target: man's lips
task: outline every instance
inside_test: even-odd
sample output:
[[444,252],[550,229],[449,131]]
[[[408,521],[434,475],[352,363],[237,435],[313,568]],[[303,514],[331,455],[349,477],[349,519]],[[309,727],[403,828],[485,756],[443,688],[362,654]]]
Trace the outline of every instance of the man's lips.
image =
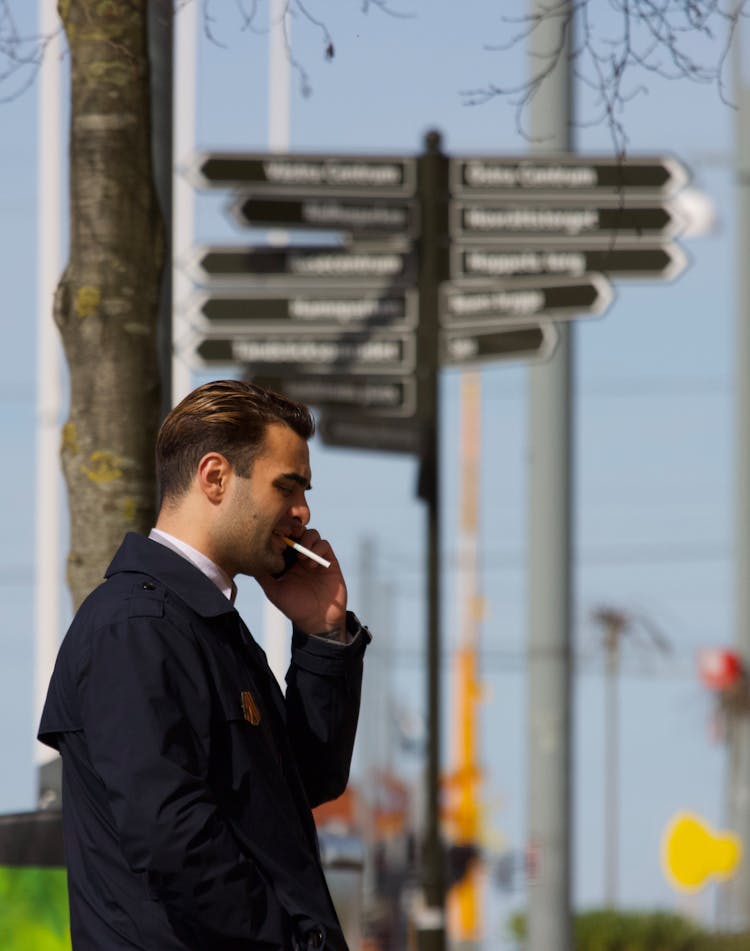
[[273,530],[272,534],[280,539],[286,544],[284,541],[285,538],[289,538],[294,541],[300,541],[302,535],[298,535],[296,532],[287,530]]

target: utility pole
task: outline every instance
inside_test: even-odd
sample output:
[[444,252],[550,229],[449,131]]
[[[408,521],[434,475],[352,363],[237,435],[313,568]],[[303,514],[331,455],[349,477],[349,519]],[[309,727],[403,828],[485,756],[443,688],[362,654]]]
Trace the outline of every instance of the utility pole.
[[151,133],[154,182],[164,225],[165,241],[165,259],[162,271],[157,336],[161,393],[161,418],[172,408],[172,351],[173,329],[172,323],[173,199],[173,125],[174,47],[174,12],[171,0],[148,3],[147,15],[148,43],[151,95]]
[[[184,312],[186,300],[192,291],[192,282],[183,269],[174,262],[184,260],[193,246],[195,201],[193,186],[183,174],[173,174],[172,243],[172,297],[171,401],[174,406],[191,390],[192,372],[183,356],[178,354],[175,345],[188,333],[189,321]],[[197,52],[199,12],[195,3],[187,3],[175,12],[174,33],[173,132],[173,150],[175,162],[180,163],[195,150]]]
[[[62,269],[61,210],[62,200],[61,58],[59,39],[53,39],[39,67],[38,146],[38,198],[37,345],[35,590],[34,733],[42,711],[60,640],[63,576],[60,552],[61,514],[64,504],[59,457],[60,429],[63,405],[61,341],[52,316],[55,289]],[[59,756],[34,739],[34,757],[37,769],[37,796],[40,807],[60,809],[62,772]],[[54,0],[38,0],[39,36],[54,37],[61,27]]]
[[[290,55],[287,46],[291,21],[287,0],[270,0],[269,9],[268,54],[268,152],[288,152],[291,136],[291,74]],[[270,600],[264,603],[263,624],[264,647],[272,670],[282,691],[286,690],[285,676],[289,663],[289,652],[288,619]],[[281,246],[287,242],[289,234],[279,229],[275,229],[268,234],[269,243]]]
[[605,907],[616,908],[618,887],[619,844],[619,674],[620,642],[630,620],[623,612],[610,608],[599,608],[594,613],[594,620],[602,626],[604,631],[605,667],[604,757],[605,761],[604,776],[604,804],[605,824],[603,840],[604,848],[604,859]]
[[605,907],[615,908],[617,904],[619,873],[620,781],[619,702],[619,679],[622,641],[626,635],[634,636],[638,627],[643,629],[651,646],[665,654],[672,650],[669,641],[648,618],[610,606],[602,606],[593,611],[592,618],[602,628],[605,653],[604,768],[604,863]]
[[[529,891],[528,951],[568,951],[571,947],[571,625],[572,427],[571,396],[572,358],[572,323],[560,327],[558,347],[550,362],[529,368],[529,536],[528,605],[529,627],[527,791],[528,848],[534,859],[534,872]],[[570,63],[573,3],[569,0],[557,4],[552,16],[548,0],[530,0],[530,15],[539,21],[529,34],[529,65],[532,78],[554,58],[554,62],[531,99],[531,148],[534,153],[566,152],[572,149],[572,88]]]
[[[750,81],[743,59],[748,53],[748,22],[738,15],[734,33],[732,55],[735,115],[735,181],[737,218],[735,247],[736,299],[735,352],[736,356],[734,385],[735,399],[735,577],[734,581],[735,625],[735,645],[746,672],[750,669],[750,334],[750,276],[745,260],[750,243]],[[729,779],[727,794],[727,817],[729,828],[741,838],[746,855],[750,850],[750,716],[744,703],[733,711],[728,720]],[[725,884],[725,927],[744,929],[750,924],[750,861],[745,857],[734,877]]]

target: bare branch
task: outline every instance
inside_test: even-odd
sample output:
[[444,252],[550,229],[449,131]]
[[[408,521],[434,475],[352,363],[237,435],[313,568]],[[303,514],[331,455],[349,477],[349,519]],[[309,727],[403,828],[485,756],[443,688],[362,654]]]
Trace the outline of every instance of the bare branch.
[[721,101],[727,103],[726,70],[732,39],[740,17],[747,15],[750,0],[734,0],[730,3],[719,0],[610,0],[609,7],[614,13],[614,23],[601,27],[601,4],[590,0],[576,0],[572,3],[551,0],[546,9],[521,16],[500,18],[503,27],[510,31],[510,40],[485,47],[488,51],[501,53],[530,38],[543,22],[560,18],[560,41],[554,49],[535,57],[538,64],[527,81],[506,87],[493,82],[462,94],[466,105],[476,105],[504,96],[515,109],[517,129],[527,140],[531,139],[523,124],[526,109],[542,84],[555,70],[564,49],[563,39],[574,21],[576,28],[575,44],[570,57],[575,78],[594,94],[591,113],[576,122],[581,126],[607,124],[616,153],[624,152],[627,142],[624,116],[626,104],[648,91],[642,77],[644,73],[668,80],[684,79],[701,84],[715,84]]
[[248,5],[247,0],[235,0],[236,5],[240,16],[242,30],[249,30],[254,33],[259,34],[263,34],[268,32],[268,28],[260,27],[256,27],[256,18],[258,17],[260,5],[258,0],[252,0],[249,3],[249,10],[245,9]]
[[34,81],[48,46],[53,39],[60,34],[62,27],[54,35],[44,36],[36,34],[28,36],[19,33],[11,8],[9,0],[0,0],[0,85],[5,91],[0,97],[0,103],[11,101],[23,93]]
[[395,18],[406,19],[414,18],[415,14],[394,10],[386,0],[362,0],[362,12],[366,14],[369,12],[370,7],[375,7],[379,9],[384,13]]
[[[313,27],[320,34],[324,60],[330,61],[335,57],[336,45],[326,21],[315,13],[309,0],[286,0],[276,22],[259,23],[262,0],[235,0],[242,30],[248,30],[258,34],[266,34],[273,29],[281,29],[290,66],[297,73],[301,94],[306,97],[312,93],[312,85],[307,67],[294,55],[288,29],[289,19],[293,17]],[[368,13],[371,6],[392,17],[405,18],[413,15],[394,10],[386,0],[363,0],[362,13]],[[204,19],[208,37],[214,39],[210,29],[210,22]]]

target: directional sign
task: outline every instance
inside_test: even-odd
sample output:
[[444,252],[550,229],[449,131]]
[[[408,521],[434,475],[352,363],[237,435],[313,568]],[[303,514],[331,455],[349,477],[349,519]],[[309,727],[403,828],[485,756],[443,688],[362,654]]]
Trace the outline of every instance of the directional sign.
[[234,247],[209,247],[198,251],[194,265],[202,279],[236,284],[263,276],[282,277],[285,283],[293,279],[295,284],[317,283],[322,279],[361,284],[384,283],[412,283],[414,279],[414,252],[398,247],[383,246],[379,250],[352,246],[346,248],[306,247],[291,247],[279,248],[271,246],[251,247]]
[[416,326],[417,317],[417,293],[411,290],[386,288],[346,292],[329,287],[314,295],[286,293],[281,289],[275,296],[268,293],[256,296],[249,294],[212,294],[199,299],[196,305],[200,323],[213,331],[226,330],[296,329],[343,329],[359,331],[373,327],[404,328]]
[[517,327],[500,331],[496,330],[475,329],[463,331],[446,331],[441,334],[440,360],[443,366],[466,366],[511,359],[548,359],[554,351],[559,335],[557,330],[551,322],[545,322],[532,327]]
[[583,203],[539,202],[518,203],[510,201],[504,204],[453,202],[451,208],[451,237],[457,239],[515,241],[520,237],[537,236],[571,238],[582,236],[589,238],[598,237],[608,241],[613,235],[649,239],[674,237],[685,227],[685,223],[669,205],[635,204],[588,205]]
[[338,156],[322,156],[318,154],[242,153],[226,153],[199,154],[193,163],[192,176],[203,187],[242,187],[275,195],[300,195],[309,196],[328,195],[405,197],[415,193],[416,177],[416,160],[410,157],[344,155]]
[[335,373],[328,376],[309,377],[295,375],[284,378],[270,378],[253,374],[253,381],[264,387],[281,393],[300,402],[341,412],[357,413],[367,417],[412,417],[416,410],[416,378],[412,376],[406,377],[378,377],[370,375],[363,377],[343,376]]
[[637,195],[666,196],[676,191],[688,182],[688,172],[682,165],[671,157],[629,157],[623,159],[562,154],[514,158],[498,156],[454,158],[450,160],[450,185],[452,194],[458,197],[511,197],[527,199],[532,195],[552,194],[557,198],[580,195],[617,197],[626,193],[631,199]]
[[279,369],[297,372],[324,373],[408,373],[414,368],[415,356],[413,335],[409,333],[391,333],[381,332],[368,335],[319,333],[283,333],[256,335],[206,336],[195,348],[196,355],[203,366],[235,364],[249,364],[257,369],[265,366],[267,374]]
[[527,321],[537,323],[540,316],[563,319],[589,314],[601,315],[612,302],[613,292],[610,283],[600,274],[587,274],[580,278],[553,278],[545,277],[504,279],[500,281],[468,284],[447,283],[442,286],[440,302],[440,323],[447,328],[494,325],[510,322],[516,324]]
[[407,201],[391,200],[387,201],[344,198],[292,198],[282,199],[262,198],[254,196],[241,196],[232,207],[232,215],[242,225],[345,231],[357,235],[379,235],[384,234],[415,235],[417,222],[417,205]]
[[620,278],[648,277],[669,280],[681,273],[687,264],[686,256],[679,246],[672,244],[649,246],[642,244],[627,246],[619,242],[611,246],[595,248],[571,241],[544,248],[536,244],[514,245],[512,249],[455,247],[451,253],[451,277],[456,278],[500,278],[518,275],[565,275],[579,277],[586,273],[597,272]]
[[335,447],[399,453],[420,453],[422,444],[422,425],[418,419],[398,419],[382,420],[369,418],[337,416],[324,412],[318,421],[317,430],[323,443]]

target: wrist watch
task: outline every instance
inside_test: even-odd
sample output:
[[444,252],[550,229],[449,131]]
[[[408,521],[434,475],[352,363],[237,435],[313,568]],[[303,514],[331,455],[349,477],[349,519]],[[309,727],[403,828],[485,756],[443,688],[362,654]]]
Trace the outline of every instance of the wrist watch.
[[362,632],[368,644],[372,641],[372,635],[368,628],[362,624],[354,612],[347,610],[345,628],[350,640],[354,639]]

